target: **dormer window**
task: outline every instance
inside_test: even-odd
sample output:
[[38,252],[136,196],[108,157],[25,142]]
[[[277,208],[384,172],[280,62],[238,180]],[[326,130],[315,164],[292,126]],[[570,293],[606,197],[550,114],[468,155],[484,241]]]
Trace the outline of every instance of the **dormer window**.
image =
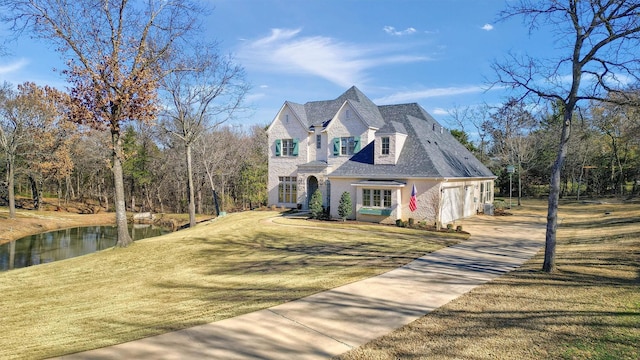
[[346,109],[345,114],[346,118],[349,119],[351,118],[351,113],[349,109]]
[[285,114],[285,123],[287,123],[288,125],[289,121],[289,114]]
[[316,135],[316,147],[317,149],[321,149],[322,145],[322,136],[320,135]]
[[382,137],[381,140],[381,154],[384,155],[389,155],[390,153],[390,138],[388,137]]

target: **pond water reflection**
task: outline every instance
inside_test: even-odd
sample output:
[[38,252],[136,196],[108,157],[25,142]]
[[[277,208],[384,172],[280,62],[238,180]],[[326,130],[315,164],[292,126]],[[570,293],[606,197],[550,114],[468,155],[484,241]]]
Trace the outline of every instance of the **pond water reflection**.
[[[53,231],[25,237],[12,242],[0,245],[0,271],[7,270],[41,264],[88,254],[114,246],[117,238],[117,228],[113,226],[89,226]],[[130,226],[130,232],[134,240],[157,236],[167,233],[166,229],[149,225],[136,225]]]

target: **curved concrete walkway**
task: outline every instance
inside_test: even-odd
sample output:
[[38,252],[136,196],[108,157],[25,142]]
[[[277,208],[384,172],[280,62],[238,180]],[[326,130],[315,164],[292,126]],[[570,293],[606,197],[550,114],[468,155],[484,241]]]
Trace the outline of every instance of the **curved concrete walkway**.
[[123,359],[128,358],[181,359],[325,359],[340,354],[392,331],[419,318],[476,287],[516,268],[529,259],[541,248],[544,238],[544,223],[539,219],[492,217],[481,216],[462,221],[463,228],[473,234],[468,241],[431,253],[395,270],[367,279],[263,310],[209,324],[117,345],[62,357],[64,359]]

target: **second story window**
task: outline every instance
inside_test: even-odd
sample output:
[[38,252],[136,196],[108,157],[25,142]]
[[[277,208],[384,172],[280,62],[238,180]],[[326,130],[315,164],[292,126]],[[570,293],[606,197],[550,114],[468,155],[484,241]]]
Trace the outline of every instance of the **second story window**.
[[298,156],[298,139],[277,139],[275,142],[275,156]]
[[354,154],[355,144],[354,137],[343,137],[339,139],[341,142],[340,155],[352,155]]
[[316,135],[316,147],[317,149],[321,149],[322,145],[322,136],[320,135]]
[[382,137],[381,140],[381,154],[384,155],[389,155],[390,153],[390,138],[388,137]]
[[339,137],[333,138],[333,156],[349,156],[353,155],[361,150],[361,140],[359,136],[352,136],[348,137]]
[[293,156],[294,148],[294,144],[293,139],[283,139],[282,142],[282,155],[285,156]]

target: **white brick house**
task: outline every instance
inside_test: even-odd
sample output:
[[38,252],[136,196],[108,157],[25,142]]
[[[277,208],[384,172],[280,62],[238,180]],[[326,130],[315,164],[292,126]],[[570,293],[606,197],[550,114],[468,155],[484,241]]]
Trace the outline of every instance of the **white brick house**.
[[[354,86],[334,100],[308,102],[303,105],[286,101],[267,130],[269,146],[268,191],[269,204],[286,207],[307,209],[312,194],[317,188],[323,193],[324,207],[329,207],[332,216],[336,218],[341,193],[350,192],[353,206],[352,219],[393,224],[397,219],[447,223],[475,214],[493,201],[493,184],[495,176],[430,115],[417,104],[377,106]],[[416,189],[417,208],[413,211],[408,207],[414,185]]]

